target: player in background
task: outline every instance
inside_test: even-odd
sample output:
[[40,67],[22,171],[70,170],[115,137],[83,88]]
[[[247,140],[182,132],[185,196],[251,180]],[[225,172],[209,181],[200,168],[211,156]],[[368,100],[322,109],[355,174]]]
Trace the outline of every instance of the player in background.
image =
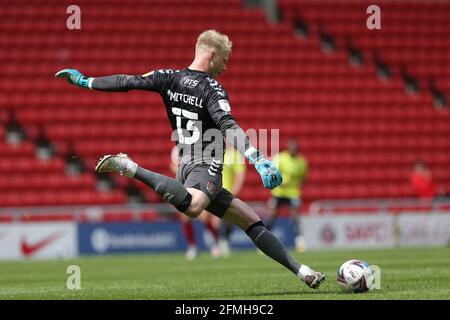
[[[191,218],[183,214],[179,215],[182,228],[182,231],[187,243],[187,248],[185,256],[187,260],[193,260],[197,257],[198,253],[197,243],[195,233],[193,222]],[[221,256],[221,251],[219,247],[218,238],[218,222],[214,221],[216,219],[220,221],[220,219],[213,215],[209,215],[207,211],[203,211],[199,217],[204,226],[209,232],[211,236],[213,242],[210,250],[211,256],[215,258]],[[172,148],[171,155],[171,159],[169,167],[172,173],[176,174],[180,163],[178,155],[179,153],[177,146],[176,145]]]
[[[222,178],[223,188],[230,191],[232,195],[237,196],[241,190],[244,184],[246,172],[246,167],[244,159],[240,153],[227,143],[224,158],[224,165],[222,173]],[[229,256],[231,252],[229,244],[229,239],[232,231],[233,225],[225,220],[219,220],[219,242],[220,252],[222,256]]]
[[278,167],[283,177],[283,183],[279,186],[271,191],[272,197],[268,202],[269,210],[269,216],[266,221],[267,229],[271,230],[277,218],[281,206],[286,205],[289,210],[289,214],[292,224],[295,237],[295,245],[297,253],[305,251],[305,244],[302,232],[301,223],[299,215],[299,211],[301,204],[301,190],[302,186],[306,180],[308,171],[308,163],[305,157],[299,153],[299,145],[295,139],[291,138],[287,142],[287,150],[281,152],[272,157],[273,163],[278,163]]
[[[225,71],[231,51],[232,44],[227,36],[214,30],[207,30],[199,35],[195,48],[195,57],[190,66],[182,70],[167,69],[152,71],[142,75],[126,75],[122,74],[100,77],[86,77],[75,69],[65,69],[58,72],[54,76],[66,78],[69,83],[84,88],[105,91],[147,90],[157,92],[161,95],[173,130],[173,137],[180,151],[180,163],[176,180],[141,167],[125,154],[102,156],[95,169],[97,173],[114,172],[139,180],[147,185],[179,211],[192,218],[196,218],[205,210],[238,226],[244,231],[260,250],[292,272],[309,287],[317,289],[325,279],[324,273],[314,271],[307,265],[298,263],[287,251],[278,238],[267,229],[259,217],[249,206],[222,187],[222,171],[225,140],[240,152],[253,165],[260,175],[265,188],[272,189],[282,183],[282,177],[278,170],[250,141],[248,137],[233,118],[227,93],[215,78]],[[124,113],[128,111],[124,105]]]
[[415,196],[419,198],[424,201],[432,201],[438,194],[438,190],[433,177],[431,170],[423,160],[417,159],[414,164],[412,170],[410,174],[410,183]]

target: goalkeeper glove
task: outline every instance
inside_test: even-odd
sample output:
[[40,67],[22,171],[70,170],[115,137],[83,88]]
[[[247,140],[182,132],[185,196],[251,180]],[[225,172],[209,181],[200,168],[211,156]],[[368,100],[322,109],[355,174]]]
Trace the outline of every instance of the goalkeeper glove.
[[88,77],[86,77],[77,70],[73,69],[65,69],[58,71],[55,75],[55,77],[67,78],[69,83],[76,86],[87,88],[89,88],[89,85],[90,81],[94,78]]
[[276,166],[269,160],[263,156],[255,149],[253,153],[247,157],[252,164],[254,164],[255,168],[261,176],[263,184],[266,189],[273,189],[282,184],[282,177],[280,172]]

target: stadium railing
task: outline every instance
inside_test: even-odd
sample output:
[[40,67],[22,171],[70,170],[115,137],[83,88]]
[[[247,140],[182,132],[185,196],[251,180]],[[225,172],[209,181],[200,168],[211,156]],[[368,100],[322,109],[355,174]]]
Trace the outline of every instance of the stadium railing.
[[330,214],[336,214],[343,213],[347,214],[356,213],[388,213],[397,214],[405,212],[418,212],[422,213],[427,212],[446,211],[450,211],[450,197],[440,197],[442,198],[430,199],[407,198],[387,199],[356,199],[334,200],[317,200],[312,202],[309,208],[309,214],[313,215]]
[[[0,222],[23,222],[56,221],[94,222],[130,222],[168,220],[176,219],[178,213],[171,205],[163,203],[150,203],[152,204],[100,205],[43,206],[27,207],[8,207],[0,208]],[[375,214],[388,213],[394,214],[407,213],[429,213],[443,211],[450,211],[450,197],[443,197],[432,200],[426,200],[414,198],[380,199],[326,199],[313,201],[310,205],[308,210],[304,212],[308,215],[347,214],[364,214],[371,213]],[[263,219],[267,214],[266,202],[254,201],[248,203]]]
[[88,222],[111,222],[140,221],[152,221],[164,219],[170,219],[176,214],[176,210],[171,205],[160,203],[162,204],[116,205],[84,205],[62,206],[23,207],[0,208],[0,221],[7,222],[13,222],[18,221],[22,222],[43,221],[65,221]]

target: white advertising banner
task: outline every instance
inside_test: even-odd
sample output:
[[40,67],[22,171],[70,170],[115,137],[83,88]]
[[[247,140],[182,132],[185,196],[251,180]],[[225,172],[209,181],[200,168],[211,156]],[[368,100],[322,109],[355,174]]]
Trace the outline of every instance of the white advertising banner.
[[367,214],[333,215],[307,216],[302,219],[302,226],[306,244],[309,249],[344,248],[360,248],[404,246],[413,246],[446,245],[450,243],[450,213],[446,212],[436,212],[428,214],[404,213],[398,215],[382,214]]
[[393,220],[397,231],[395,235],[396,244],[403,246],[437,245],[443,245],[450,244],[450,213],[436,212],[432,214],[405,213],[398,216],[398,220]]
[[35,259],[67,258],[77,256],[77,239],[76,224],[71,222],[46,222],[30,223],[0,223],[0,260],[29,259]]
[[304,217],[302,220],[302,228],[304,233],[307,249],[344,248],[388,247],[393,245],[393,241],[392,216],[385,214],[376,215],[370,214],[354,214],[350,215],[325,215]]

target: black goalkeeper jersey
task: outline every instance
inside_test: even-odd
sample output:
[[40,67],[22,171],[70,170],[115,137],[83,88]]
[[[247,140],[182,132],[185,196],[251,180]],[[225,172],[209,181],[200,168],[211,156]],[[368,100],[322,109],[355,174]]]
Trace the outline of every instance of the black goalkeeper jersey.
[[244,153],[248,140],[231,115],[231,110],[227,94],[223,87],[207,73],[188,69],[181,70],[161,69],[138,76],[123,75],[95,78],[92,85],[93,89],[112,91],[126,91],[134,89],[158,92],[163,99],[165,106],[173,131],[172,138],[177,144],[180,151],[181,162],[193,162],[210,164],[214,160],[223,164],[224,144],[224,136],[229,129],[239,129],[239,137],[234,138],[242,142],[234,143],[237,149]]

